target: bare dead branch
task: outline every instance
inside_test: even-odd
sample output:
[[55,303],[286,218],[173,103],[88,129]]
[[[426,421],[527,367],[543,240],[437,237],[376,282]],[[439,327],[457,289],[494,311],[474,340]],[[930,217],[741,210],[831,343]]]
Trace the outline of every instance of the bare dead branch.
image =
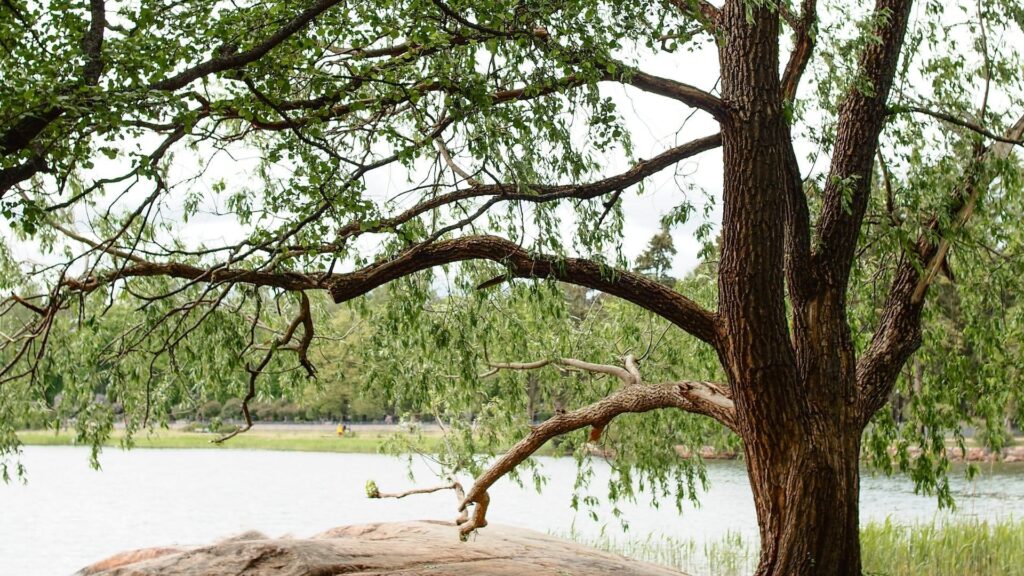
[[367,497],[371,499],[386,499],[390,498],[397,499],[401,499],[413,495],[426,494],[433,493],[444,490],[461,490],[461,486],[457,481],[452,483],[434,487],[408,490],[408,491],[396,493],[388,493],[380,492],[375,483],[368,483],[367,488]]
[[669,384],[627,386],[588,406],[569,412],[559,414],[540,424],[532,427],[528,435],[518,442],[478,477],[460,505],[460,512],[475,503],[474,519],[460,528],[460,534],[464,537],[474,529],[486,526],[486,509],[490,502],[486,492],[495,482],[533,454],[550,439],[589,426],[605,427],[614,417],[626,413],[641,413],[664,408],[676,408],[712,417],[731,428],[735,427],[734,418],[735,408],[731,399],[723,394],[724,390],[716,384],[703,382],[681,382]]
[[484,374],[489,376],[499,370],[535,370],[552,364],[563,367],[591,373],[610,375],[620,379],[625,384],[630,385],[636,382],[630,373],[625,369],[617,366],[591,363],[572,358],[557,358],[528,362],[488,363],[494,371]]
[[481,183],[459,166],[452,157],[446,145],[442,139],[440,138],[435,140],[438,151],[444,161],[451,169],[454,173],[460,177],[467,183],[472,186],[480,186]]

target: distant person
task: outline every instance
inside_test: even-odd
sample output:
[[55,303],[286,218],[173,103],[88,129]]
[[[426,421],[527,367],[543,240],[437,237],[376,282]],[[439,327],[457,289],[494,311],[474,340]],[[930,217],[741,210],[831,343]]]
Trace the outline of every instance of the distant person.
[[385,416],[384,423],[386,425],[391,425],[393,424],[393,420],[392,415],[388,414]]

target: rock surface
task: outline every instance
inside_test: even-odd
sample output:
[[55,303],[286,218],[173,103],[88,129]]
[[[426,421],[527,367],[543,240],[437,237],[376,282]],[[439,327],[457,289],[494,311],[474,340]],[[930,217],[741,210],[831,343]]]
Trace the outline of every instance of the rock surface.
[[454,526],[447,523],[422,521],[339,527],[307,539],[271,538],[251,532],[209,546],[197,547],[161,547],[122,553],[83,569],[77,576],[200,576],[227,575],[250,576],[331,576],[335,575],[472,576],[680,576],[680,572],[602,552],[564,540],[523,529],[494,525],[489,526],[465,543],[459,541]]

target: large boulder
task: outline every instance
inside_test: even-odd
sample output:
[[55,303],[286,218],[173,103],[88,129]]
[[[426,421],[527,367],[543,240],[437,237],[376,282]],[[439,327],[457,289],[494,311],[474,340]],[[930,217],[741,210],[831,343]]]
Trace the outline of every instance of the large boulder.
[[211,576],[218,575],[263,576],[403,575],[408,576],[592,576],[597,575],[680,576],[680,572],[607,553],[525,529],[491,525],[466,542],[460,542],[454,525],[440,522],[421,521],[338,527],[308,539],[270,538],[258,533],[248,533],[208,546],[147,549],[119,554],[81,570],[78,576]]

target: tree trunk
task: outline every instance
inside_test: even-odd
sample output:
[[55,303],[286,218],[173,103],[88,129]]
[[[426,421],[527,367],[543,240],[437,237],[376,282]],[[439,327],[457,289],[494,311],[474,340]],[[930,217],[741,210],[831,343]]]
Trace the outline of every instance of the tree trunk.
[[798,433],[784,440],[784,444],[769,447],[770,443],[779,441],[759,438],[756,432],[744,444],[758,519],[761,544],[761,553],[757,576],[810,576],[814,575],[861,576],[859,534],[859,454],[861,430],[856,425],[848,429],[833,428],[815,430],[811,436],[803,437]]

